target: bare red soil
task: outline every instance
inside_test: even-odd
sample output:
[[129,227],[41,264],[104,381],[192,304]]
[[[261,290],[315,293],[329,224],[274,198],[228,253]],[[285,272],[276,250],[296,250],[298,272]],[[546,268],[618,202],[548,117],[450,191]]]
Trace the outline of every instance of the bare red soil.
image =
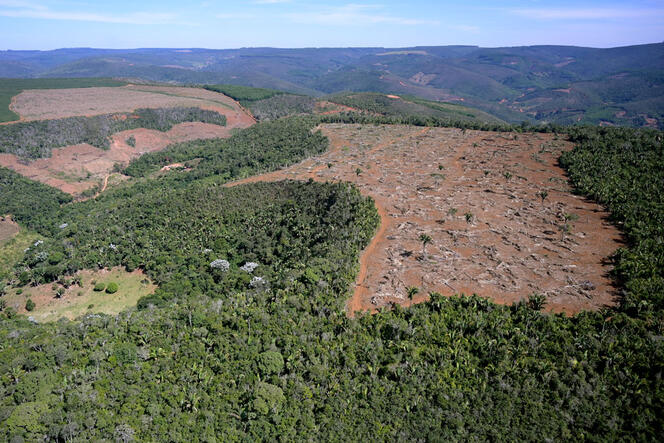
[[[350,315],[358,311],[375,311],[395,303],[406,306],[426,300],[430,291],[446,295],[475,293],[503,304],[511,304],[536,293],[546,296],[548,311],[571,313],[613,305],[615,296],[605,259],[620,245],[620,234],[606,219],[607,214],[597,205],[571,193],[564,172],[555,163],[561,152],[571,148],[571,144],[550,134],[511,134],[440,128],[420,128],[400,126],[323,125],[323,132],[331,139],[331,149],[320,156],[308,159],[289,168],[231,184],[289,179],[354,182],[364,194],[374,197],[381,219],[380,229],[362,255],[355,291],[347,306]],[[433,240],[423,252],[420,234],[428,234]],[[408,287],[417,287],[420,291],[411,302],[406,296]],[[543,200],[538,193],[547,192]]]

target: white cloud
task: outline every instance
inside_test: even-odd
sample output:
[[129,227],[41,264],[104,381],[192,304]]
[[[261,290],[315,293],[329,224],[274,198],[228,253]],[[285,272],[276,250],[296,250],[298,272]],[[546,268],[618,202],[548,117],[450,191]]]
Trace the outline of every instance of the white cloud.
[[359,26],[371,24],[417,25],[427,25],[438,24],[437,21],[426,20],[393,16],[382,13],[383,6],[379,5],[357,4],[348,4],[343,6],[325,8],[320,10],[285,14],[284,16],[294,22],[308,24],[312,24],[338,26]]
[[21,1],[9,0],[0,0],[0,16],[15,18],[27,18],[51,20],[96,22],[107,23],[127,24],[146,25],[183,23],[177,21],[176,14],[164,13],[140,12],[122,14],[102,14],[80,11],[54,11],[40,4]]
[[565,9],[533,8],[531,9],[517,9],[510,11],[514,14],[533,19],[550,20],[588,20],[617,19],[647,17],[651,17],[654,15],[664,15],[664,9],[646,9],[624,8],[605,8]]

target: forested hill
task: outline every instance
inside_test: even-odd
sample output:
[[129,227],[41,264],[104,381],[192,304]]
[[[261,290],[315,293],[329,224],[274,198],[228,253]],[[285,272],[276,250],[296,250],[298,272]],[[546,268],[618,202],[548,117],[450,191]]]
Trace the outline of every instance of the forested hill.
[[390,93],[458,103],[478,108],[508,122],[534,121],[563,124],[582,123],[664,127],[664,43],[605,49],[562,46],[531,46],[504,48],[481,48],[473,46],[453,46],[398,48],[360,48],[292,49],[252,48],[221,50],[197,49],[139,49],[131,50],[63,49],[51,51],[0,51],[0,77],[118,77],[178,83],[211,84],[230,83],[281,90],[315,96],[345,91]]

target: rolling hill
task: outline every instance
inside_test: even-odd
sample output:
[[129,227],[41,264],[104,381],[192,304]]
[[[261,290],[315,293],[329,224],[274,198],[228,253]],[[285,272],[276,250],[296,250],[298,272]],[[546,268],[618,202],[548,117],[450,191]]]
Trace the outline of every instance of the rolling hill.
[[454,46],[399,48],[312,48],[296,49],[250,48],[222,50],[198,49],[152,49],[112,50],[79,48],[50,51],[0,51],[0,77],[116,77],[185,84],[215,84],[226,83],[282,90],[299,94],[318,96],[346,91],[391,93],[441,101],[456,101],[482,110],[508,122],[580,123],[662,127],[664,121],[662,77],[664,73],[664,43],[605,49],[562,46],[539,46],[503,48],[482,48],[471,46]]

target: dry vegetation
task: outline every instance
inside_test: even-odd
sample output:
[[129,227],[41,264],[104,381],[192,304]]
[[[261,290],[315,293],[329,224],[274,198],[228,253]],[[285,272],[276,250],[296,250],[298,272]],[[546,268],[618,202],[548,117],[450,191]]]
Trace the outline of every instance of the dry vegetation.
[[[324,125],[323,130],[333,144],[327,153],[281,171],[252,178],[247,181],[313,178],[319,181],[352,181],[365,193],[374,198],[383,220],[378,233],[363,255],[355,294],[349,305],[349,311],[372,310],[394,303],[405,305],[425,300],[431,290],[449,295],[460,293],[476,293],[502,303],[512,303],[535,293],[546,296],[548,310],[571,313],[614,304],[614,294],[605,260],[619,245],[619,232],[605,220],[606,215],[599,206],[571,194],[564,172],[555,164],[560,151],[571,148],[570,144],[550,134],[520,134],[467,131],[456,129],[397,126]],[[432,241],[423,248],[420,235],[429,235]],[[408,287],[420,289],[409,301]]]

